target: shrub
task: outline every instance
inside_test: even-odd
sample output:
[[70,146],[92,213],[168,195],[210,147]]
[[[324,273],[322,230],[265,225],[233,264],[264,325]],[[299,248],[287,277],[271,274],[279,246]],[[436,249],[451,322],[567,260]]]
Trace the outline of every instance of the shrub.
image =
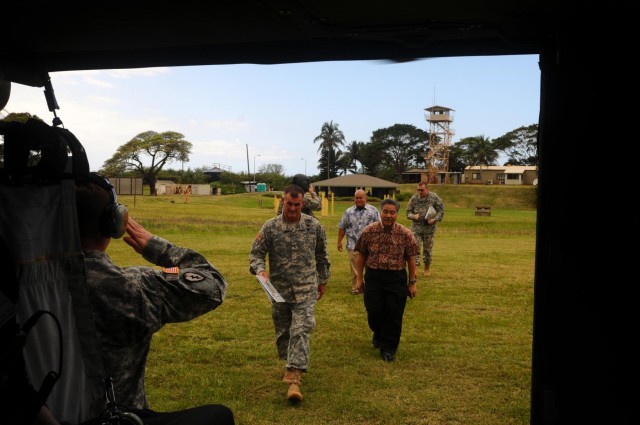
[[396,200],[400,202],[408,201],[411,197],[414,194],[410,192],[401,192],[396,194]]

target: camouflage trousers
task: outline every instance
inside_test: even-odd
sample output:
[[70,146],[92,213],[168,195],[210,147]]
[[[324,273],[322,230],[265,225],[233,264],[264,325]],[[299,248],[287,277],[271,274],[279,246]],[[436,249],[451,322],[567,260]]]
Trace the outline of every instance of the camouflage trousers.
[[434,232],[427,232],[419,228],[414,228],[413,232],[416,239],[419,247],[419,251],[422,251],[422,255],[418,254],[415,258],[415,262],[416,266],[420,266],[422,259],[425,266],[430,266],[432,261],[432,251],[434,243]]
[[293,303],[272,303],[272,318],[275,331],[277,352],[280,359],[286,360],[286,367],[299,369],[305,371],[308,369],[310,348],[310,335],[315,325],[315,310],[316,300]]

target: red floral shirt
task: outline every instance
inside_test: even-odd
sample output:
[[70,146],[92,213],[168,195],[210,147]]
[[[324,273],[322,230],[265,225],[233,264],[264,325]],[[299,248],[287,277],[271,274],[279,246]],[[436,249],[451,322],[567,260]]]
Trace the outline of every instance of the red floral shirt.
[[401,270],[405,269],[407,262],[410,258],[419,254],[419,247],[415,238],[411,230],[401,224],[395,223],[391,229],[385,229],[382,222],[375,222],[365,227],[356,244],[354,250],[357,251],[366,258],[365,266],[372,269],[389,270]]

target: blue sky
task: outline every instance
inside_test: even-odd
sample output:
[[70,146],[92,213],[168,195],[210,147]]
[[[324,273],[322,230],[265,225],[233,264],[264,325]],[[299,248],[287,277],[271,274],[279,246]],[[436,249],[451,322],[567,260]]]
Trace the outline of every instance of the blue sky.
[[[487,56],[425,59],[406,63],[393,63],[382,61],[352,61],[273,65],[224,65],[116,70],[60,72],[50,74],[59,108],[56,112],[66,128],[76,135],[87,151],[91,169],[97,171],[118,147],[144,131],[177,131],[194,144],[189,163],[170,163],[169,169],[209,167],[216,163],[230,168],[235,172],[252,172],[266,164],[282,164],[286,176],[300,173],[317,174],[319,143],[313,143],[324,122],[333,121],[344,134],[347,143],[354,141],[368,142],[373,131],[397,124],[410,124],[428,131],[424,108],[436,105],[453,108],[453,144],[463,138],[481,135],[494,139],[511,130],[538,122],[540,97],[540,74],[537,55]],[[30,112],[51,123],[54,115],[48,111],[42,88],[13,84],[10,99],[3,112]]]

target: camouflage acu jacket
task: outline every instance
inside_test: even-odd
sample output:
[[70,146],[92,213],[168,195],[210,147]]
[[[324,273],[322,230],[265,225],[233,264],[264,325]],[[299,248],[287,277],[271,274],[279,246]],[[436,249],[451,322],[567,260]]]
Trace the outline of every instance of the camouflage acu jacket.
[[[318,220],[303,213],[298,223],[288,224],[281,214],[265,222],[254,240],[249,257],[250,265],[250,272],[254,275],[266,270],[273,285],[287,302],[296,302],[312,300],[317,298],[317,284],[326,284],[330,276],[330,263],[327,251],[325,230]],[[266,260],[267,256],[269,266],[267,271]]]
[[94,316],[97,335],[106,375],[113,378],[115,398],[118,404],[140,408],[149,408],[145,391],[145,369],[147,356],[153,334],[167,323],[185,322],[213,310],[222,303],[226,295],[227,283],[221,274],[200,254],[192,250],[175,246],[163,239],[154,236],[143,251],[143,257],[153,264],[165,267],[178,267],[177,273],[165,273],[160,269],[146,266],[120,267],[114,265],[106,253],[99,251],[84,251],[89,296]]
[[[407,218],[412,221],[412,230],[420,229],[424,233],[435,233],[437,226],[437,222],[442,221],[444,214],[444,205],[440,197],[436,194],[432,192],[429,192],[426,197],[420,197],[419,194],[414,194],[410,199],[407,205],[406,212]],[[433,207],[436,212],[435,218],[436,222],[431,225],[427,224],[425,217],[429,207]],[[416,220],[412,217],[416,214],[420,214],[420,218]]]

